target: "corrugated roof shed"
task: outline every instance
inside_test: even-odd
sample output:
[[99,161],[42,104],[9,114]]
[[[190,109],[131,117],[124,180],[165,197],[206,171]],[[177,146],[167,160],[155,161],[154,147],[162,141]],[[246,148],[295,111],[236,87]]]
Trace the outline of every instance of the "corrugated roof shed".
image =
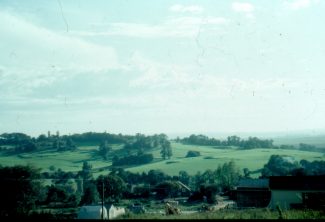
[[274,176],[270,177],[270,181],[269,185],[271,190],[320,190],[324,191],[325,189],[325,175],[320,175],[322,176]]
[[269,186],[269,179],[241,179],[239,182],[238,186],[237,185],[237,189],[238,187],[242,188],[268,188]]

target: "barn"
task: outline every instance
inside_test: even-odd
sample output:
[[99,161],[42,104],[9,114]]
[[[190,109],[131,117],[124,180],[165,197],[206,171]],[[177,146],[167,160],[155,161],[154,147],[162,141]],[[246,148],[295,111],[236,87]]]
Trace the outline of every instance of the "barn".
[[269,180],[267,179],[241,179],[239,182],[237,187],[235,191],[236,195],[237,203],[237,207],[241,208],[262,207],[267,207],[270,201],[271,195],[271,193],[269,189]]
[[318,208],[325,209],[325,175],[320,176],[273,176],[269,178],[269,185],[271,192],[271,200],[269,206],[270,208],[275,209],[279,206],[282,209],[300,208],[305,207],[311,209]]

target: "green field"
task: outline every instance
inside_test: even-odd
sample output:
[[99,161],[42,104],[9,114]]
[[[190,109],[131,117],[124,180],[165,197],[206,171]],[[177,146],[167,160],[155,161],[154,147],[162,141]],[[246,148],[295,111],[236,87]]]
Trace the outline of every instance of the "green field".
[[[274,154],[291,156],[297,161],[304,159],[311,161],[318,160],[325,160],[325,157],[323,153],[294,150],[268,149],[237,150],[237,148],[221,149],[210,146],[203,146],[185,145],[178,143],[172,143],[173,155],[171,159],[163,160],[160,155],[160,150],[154,150],[153,153],[155,160],[149,164],[131,167],[124,169],[134,172],[146,172],[152,169],[159,169],[170,175],[177,175],[180,170],[184,170],[193,175],[199,171],[203,172],[208,169],[214,170],[220,165],[231,160],[235,161],[236,165],[242,170],[245,167],[252,171],[258,171],[252,174],[253,177],[257,177],[261,174],[258,172],[268,160],[270,156]],[[56,169],[60,168],[64,171],[70,171],[75,172],[81,170],[83,161],[87,161],[92,165],[94,170],[101,168],[111,166],[111,161],[105,161],[97,155],[98,146],[80,146],[77,151],[72,152],[70,151],[58,152],[49,150],[32,153],[27,153],[16,155],[6,155],[1,152],[0,160],[0,164],[4,166],[11,166],[21,164],[30,164],[42,169],[44,171],[49,171],[49,167],[53,165]],[[201,156],[197,157],[185,158],[186,154],[190,150],[200,151]],[[121,146],[117,145],[113,145],[114,153],[119,153]],[[107,173],[107,170],[94,171],[95,176]]]
[[[317,160],[325,160],[325,156],[321,153],[295,150],[269,149],[236,150],[236,148],[230,149],[219,149],[209,146],[201,146],[185,145],[177,143],[172,143],[173,151],[173,155],[171,159],[157,162],[151,164],[134,167],[127,169],[133,172],[137,172],[148,171],[148,169],[160,169],[171,175],[177,175],[180,170],[185,170],[190,174],[194,174],[198,171],[202,172],[208,169],[214,170],[221,164],[234,160],[236,164],[240,169],[247,168],[252,171],[260,170],[268,161],[270,156],[274,154],[291,156],[298,161],[305,159],[310,161]],[[198,157],[185,158],[186,154],[189,150],[199,151],[202,155]],[[155,157],[159,157],[159,150],[154,152]],[[259,176],[259,172],[251,175],[256,177]]]
[[297,147],[299,146],[299,143],[303,143],[311,145],[315,145],[318,148],[325,148],[325,136],[323,135],[319,135],[315,136],[285,136],[272,138],[274,141],[274,145],[293,145]]
[[83,161],[87,161],[92,164],[94,168],[102,167],[110,165],[110,162],[104,162],[100,157],[96,155],[96,151],[98,148],[98,146],[83,146],[78,148],[78,150],[74,152],[69,151],[59,152],[49,150],[37,152],[30,153],[26,153],[17,155],[3,156],[5,155],[0,156],[0,160],[1,164],[7,166],[11,166],[19,164],[30,164],[39,168],[42,168],[43,171],[49,171],[49,167],[53,166],[57,169],[61,168],[64,171],[70,171],[75,172],[81,170],[83,163]]

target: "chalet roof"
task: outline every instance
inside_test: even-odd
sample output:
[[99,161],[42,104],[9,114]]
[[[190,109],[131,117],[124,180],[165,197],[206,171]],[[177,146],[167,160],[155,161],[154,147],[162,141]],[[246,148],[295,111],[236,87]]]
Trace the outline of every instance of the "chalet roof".
[[178,184],[186,189],[186,190],[191,191],[191,189],[183,183],[181,181],[177,181]]
[[321,175],[323,176],[274,176],[270,177],[270,181],[269,185],[271,190],[321,190],[325,191],[325,175]]
[[237,188],[268,188],[269,186],[269,179],[241,179],[238,184]]

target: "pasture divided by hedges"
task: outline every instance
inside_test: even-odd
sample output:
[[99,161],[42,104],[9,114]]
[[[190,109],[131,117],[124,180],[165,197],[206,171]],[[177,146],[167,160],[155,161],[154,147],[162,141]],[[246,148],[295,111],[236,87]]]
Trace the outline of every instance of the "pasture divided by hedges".
[[[239,150],[236,148],[221,149],[217,147],[207,146],[186,145],[172,142],[173,154],[172,159],[162,160],[159,149],[152,151],[155,159],[152,163],[143,165],[125,168],[133,172],[146,172],[152,169],[159,169],[170,175],[177,175],[180,170],[185,170],[190,174],[194,174],[199,171],[203,172],[208,169],[214,170],[220,165],[233,159],[241,171],[245,167],[252,171],[257,171],[251,176],[256,177],[260,175],[258,170],[262,168],[267,162],[270,156],[275,154],[291,156],[297,161],[304,159],[309,161],[320,160],[325,160],[324,154],[313,152],[294,150],[272,149],[263,149]],[[15,155],[5,155],[1,152],[0,163],[5,166],[11,166],[19,164],[31,164],[41,168],[44,171],[49,171],[49,166],[55,166],[56,169],[60,168],[65,171],[77,171],[81,170],[83,161],[88,161],[93,167],[93,169],[107,167],[111,166],[111,160],[106,161],[97,154],[98,146],[80,146],[77,151],[68,151],[58,152],[51,150]],[[197,151],[201,152],[201,156],[197,157],[184,158],[189,150]],[[122,145],[113,145],[113,150],[120,155],[125,155],[125,153],[119,153]],[[104,170],[102,171],[96,171],[95,176],[108,173]]]
[[[297,161],[304,159],[311,161],[318,160],[325,160],[325,156],[321,153],[295,150],[275,149],[262,149],[240,150],[236,148],[224,149],[219,149],[215,147],[207,146],[186,145],[178,143],[172,143],[173,151],[173,155],[171,159],[157,162],[151,164],[127,168],[132,172],[138,172],[147,171],[151,169],[160,169],[170,175],[177,175],[180,170],[185,170],[190,174],[194,174],[198,171],[202,172],[208,169],[214,170],[220,165],[231,160],[234,160],[236,164],[240,169],[247,168],[252,171],[256,171],[262,168],[268,161],[271,155],[275,154],[291,156]],[[196,157],[184,158],[189,150],[200,151],[201,155],[202,156]],[[154,151],[154,156],[159,159],[159,151]],[[250,175],[254,177],[259,177],[260,173]]]

